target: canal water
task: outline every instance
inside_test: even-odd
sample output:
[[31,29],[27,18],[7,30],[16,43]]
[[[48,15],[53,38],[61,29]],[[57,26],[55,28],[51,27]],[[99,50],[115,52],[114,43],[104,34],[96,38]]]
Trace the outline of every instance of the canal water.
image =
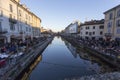
[[70,78],[75,78],[83,76],[96,74],[108,72],[114,71],[113,68],[109,67],[109,65],[108,65],[104,62],[89,53],[88,53],[83,50],[72,45],[60,37],[55,37],[52,42],[52,43],[48,45],[48,46],[44,51],[41,56],[41,59],[38,60],[40,60],[34,69],[32,69],[31,74],[30,72],[28,80],[62,80]]

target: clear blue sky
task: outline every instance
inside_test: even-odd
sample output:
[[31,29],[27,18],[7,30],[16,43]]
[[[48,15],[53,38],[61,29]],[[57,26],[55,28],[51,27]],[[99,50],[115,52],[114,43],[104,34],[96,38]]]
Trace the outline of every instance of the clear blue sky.
[[42,26],[46,28],[51,29],[54,31],[58,31],[62,30],[68,25],[72,22],[76,20],[80,20],[78,21],[83,22],[86,20],[96,19],[100,19],[104,18],[104,16],[103,12],[120,4],[120,0],[21,0],[21,1],[22,4],[26,4],[29,9],[39,17],[41,18],[42,22]]

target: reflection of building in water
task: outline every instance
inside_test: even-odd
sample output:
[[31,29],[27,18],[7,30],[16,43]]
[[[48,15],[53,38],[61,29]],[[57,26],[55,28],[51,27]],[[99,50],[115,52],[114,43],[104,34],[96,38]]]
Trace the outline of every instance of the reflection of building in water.
[[42,55],[40,55],[31,65],[27,68],[22,77],[21,80],[28,80],[29,76],[33,70],[42,59]]
[[[89,64],[89,68],[87,69],[90,70],[97,72],[95,73],[100,73],[111,72],[115,71],[115,68],[110,67],[110,65],[104,62],[100,59],[96,57],[95,56],[90,54],[91,53],[88,53],[85,51],[79,48],[75,48],[78,50],[76,50],[79,55],[79,57],[85,60],[88,60],[84,62],[86,63],[84,64]],[[90,62],[91,63],[89,63],[89,62]]]
[[68,48],[71,52],[75,59],[76,58],[77,58],[76,48],[69,43],[67,41],[66,44]]
[[63,40],[68,48],[71,52],[74,57],[76,58],[77,56],[81,57],[79,58],[82,59],[84,65],[87,65],[88,69],[87,67],[88,72],[89,70],[94,72],[97,73],[101,73],[112,72],[116,70],[116,68],[114,68],[107,63],[103,61],[99,58],[94,55],[93,55],[90,53],[81,48],[74,46],[68,42],[63,39]]

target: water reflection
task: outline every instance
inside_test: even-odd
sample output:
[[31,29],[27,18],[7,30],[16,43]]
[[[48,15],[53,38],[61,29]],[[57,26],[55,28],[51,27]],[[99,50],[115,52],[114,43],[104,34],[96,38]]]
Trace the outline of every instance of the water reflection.
[[70,43],[67,41],[63,39],[67,47],[71,52],[75,59],[76,58],[77,58],[79,55],[80,59],[86,60],[88,61],[84,61],[84,64],[88,64],[88,70],[90,70],[95,71],[95,72],[100,74],[103,73],[116,71],[116,70],[115,66],[114,68],[110,65],[98,58],[94,55],[93,55],[78,47],[74,45],[74,46]]
[[23,80],[28,78],[25,78],[29,76],[29,80],[64,80],[65,78],[82,77],[80,76],[91,75],[101,73],[109,72],[114,71],[109,65],[89,53],[88,53],[80,48],[74,46],[60,37],[55,37],[51,44],[49,44],[49,45],[42,54],[42,56],[41,56],[35,60],[35,62],[27,69],[29,70],[24,73]]
[[28,80],[29,78],[29,76],[34,69],[42,59],[42,55],[38,56],[35,60],[36,61],[32,61],[34,62],[27,67],[27,69],[15,80]]

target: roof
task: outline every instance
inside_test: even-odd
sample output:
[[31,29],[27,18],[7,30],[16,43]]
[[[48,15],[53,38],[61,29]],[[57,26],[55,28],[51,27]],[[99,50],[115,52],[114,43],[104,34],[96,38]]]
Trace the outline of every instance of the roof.
[[104,12],[105,15],[106,13],[111,11],[112,10],[116,9],[116,8],[120,7],[120,4]]
[[89,25],[102,24],[104,24],[104,19],[100,20],[96,20],[86,21],[86,22],[81,24],[80,26]]
[[25,10],[39,19],[41,23],[41,19],[39,17],[29,10],[28,9],[25,5],[21,4],[15,0],[10,0],[15,3],[23,9]]

